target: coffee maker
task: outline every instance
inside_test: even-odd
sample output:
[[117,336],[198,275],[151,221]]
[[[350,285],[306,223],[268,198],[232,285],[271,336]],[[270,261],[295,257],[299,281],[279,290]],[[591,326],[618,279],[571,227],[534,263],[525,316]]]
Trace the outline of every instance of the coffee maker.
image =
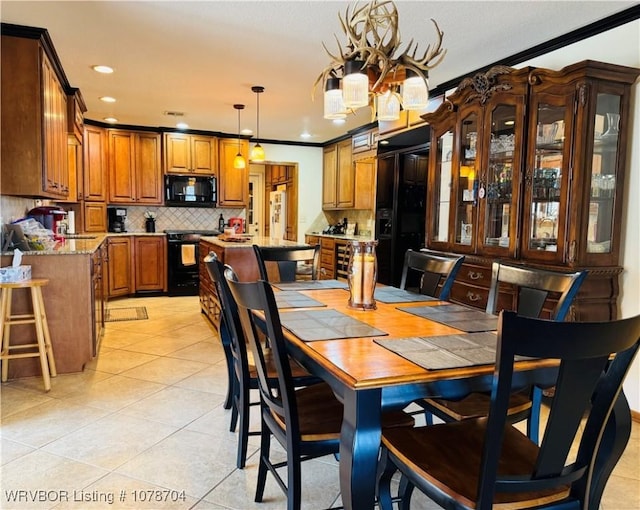
[[127,209],[120,207],[110,207],[107,209],[108,215],[108,231],[116,233],[126,232],[126,227],[125,223],[127,214]]

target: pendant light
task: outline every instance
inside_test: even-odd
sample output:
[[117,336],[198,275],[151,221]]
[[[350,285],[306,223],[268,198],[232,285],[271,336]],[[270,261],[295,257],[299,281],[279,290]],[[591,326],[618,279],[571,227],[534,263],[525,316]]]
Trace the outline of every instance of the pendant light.
[[344,119],[347,115],[347,111],[344,105],[342,91],[340,87],[340,79],[335,77],[327,79],[325,86],[324,99],[324,118],[332,120],[339,119]]
[[259,98],[261,93],[264,92],[264,87],[260,86],[253,86],[252,90],[256,95],[257,106],[256,115],[256,145],[252,148],[249,159],[253,162],[263,162],[265,159],[265,153],[263,148],[259,142]]
[[426,80],[428,77],[428,71],[424,71],[423,76],[418,75],[415,71],[408,69],[406,71],[406,77],[403,86],[402,105],[405,110],[419,110],[425,108],[428,104],[428,99],[429,95]]
[[363,70],[366,62],[358,60],[352,60],[346,62],[344,66],[344,76],[342,80],[344,106],[347,108],[356,109],[369,105],[369,80],[365,70]]
[[233,164],[234,169],[246,169],[246,162],[241,152],[240,127],[240,112],[245,108],[245,104],[234,104],[233,106],[238,112],[238,152],[234,159]]

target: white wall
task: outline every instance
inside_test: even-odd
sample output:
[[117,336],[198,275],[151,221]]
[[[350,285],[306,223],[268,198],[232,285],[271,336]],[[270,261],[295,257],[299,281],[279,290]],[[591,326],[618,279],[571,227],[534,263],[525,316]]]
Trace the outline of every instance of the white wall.
[[298,169],[298,241],[304,241],[304,235],[313,221],[322,211],[322,166],[323,160],[321,147],[310,147],[268,144],[264,143],[263,147],[268,161],[284,163],[298,163]]
[[[620,264],[624,269],[621,279],[620,305],[621,317],[628,317],[640,314],[640,208],[637,201],[640,196],[640,79],[633,87],[630,124],[631,128],[627,158],[626,188],[623,202],[622,243]],[[636,20],[623,26],[536,58],[522,64],[557,69],[576,62],[587,59],[640,68],[640,20]],[[633,410],[640,411],[640,359],[636,359],[625,383],[625,393]]]

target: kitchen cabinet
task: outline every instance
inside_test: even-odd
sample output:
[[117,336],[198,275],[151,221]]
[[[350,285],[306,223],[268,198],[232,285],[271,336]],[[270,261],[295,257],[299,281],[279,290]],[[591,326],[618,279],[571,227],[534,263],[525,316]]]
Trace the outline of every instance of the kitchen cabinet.
[[82,210],[83,211],[81,224],[76,226],[76,230],[80,231],[84,230],[86,232],[98,232],[103,233],[107,231],[107,212],[106,214],[107,207],[105,202],[91,202],[85,201]]
[[109,191],[108,189],[109,203],[139,205],[143,204],[152,205],[161,205],[163,201],[163,177],[161,165],[161,137],[158,133],[115,130],[108,130],[109,146],[108,159]]
[[[429,174],[426,244],[428,248],[463,254],[467,257],[452,291],[452,299],[484,309],[490,278],[490,264],[495,259],[555,270],[588,270],[589,274],[572,307],[571,318],[582,320],[611,320],[617,317],[619,257],[629,120],[630,88],[640,74],[638,69],[585,60],[558,71],[529,67],[517,70],[500,66],[462,81],[457,89],[437,111],[423,116],[432,128]],[[504,299],[511,299],[506,288]]]
[[134,286],[131,247],[131,236],[114,236],[108,238],[109,279],[108,284],[108,296],[111,297],[125,296],[133,293],[133,284]]
[[336,246],[334,238],[324,237],[320,237],[320,279],[336,279]]
[[165,133],[164,138],[164,169],[165,173],[216,175],[217,171],[217,147],[218,141],[215,137],[200,135],[190,135],[182,133]]
[[100,127],[89,125],[85,125],[83,141],[84,161],[84,181],[83,185],[84,191],[84,200],[91,202],[106,202],[107,198],[108,181],[107,177],[106,142],[106,130]]
[[167,277],[166,256],[167,251],[166,240],[166,236],[134,236],[135,284],[134,288],[135,292],[158,291],[166,291],[167,285],[166,281]]
[[363,158],[375,158],[377,154],[378,140],[379,135],[377,129],[371,129],[361,133],[359,133],[352,136],[352,148],[351,150],[354,162],[355,160]]
[[355,201],[355,173],[352,165],[351,144],[351,138],[323,148],[323,209],[327,210],[334,209],[349,209],[354,207]]
[[91,295],[93,316],[92,325],[93,335],[92,356],[97,356],[101,339],[103,334],[105,322],[106,291],[105,286],[105,276],[108,274],[107,269],[107,243],[103,242],[99,248],[92,254],[91,261],[92,294]]
[[65,202],[77,202],[83,200],[83,173],[84,169],[83,162],[83,154],[82,145],[77,143],[74,137],[69,136],[67,147],[67,164],[69,179],[69,192]]
[[44,32],[25,35],[13,35],[11,26],[3,27],[1,50],[1,67],[12,72],[3,72],[1,78],[1,169],[2,193],[8,195],[29,196],[64,200],[68,195],[67,146],[67,97],[64,87],[66,83],[61,69],[53,64],[54,50]]
[[87,109],[81,93],[79,89],[73,87],[72,93],[67,96],[67,134],[74,139],[76,143],[81,145],[83,140],[84,126],[84,118],[83,116]]
[[[249,148],[249,144],[247,140],[228,139],[221,139],[219,142],[219,161],[218,184],[218,207],[241,208],[246,208],[249,200],[249,165],[248,160]],[[239,150],[244,157],[247,163],[245,169],[237,169],[233,167],[233,161]]]

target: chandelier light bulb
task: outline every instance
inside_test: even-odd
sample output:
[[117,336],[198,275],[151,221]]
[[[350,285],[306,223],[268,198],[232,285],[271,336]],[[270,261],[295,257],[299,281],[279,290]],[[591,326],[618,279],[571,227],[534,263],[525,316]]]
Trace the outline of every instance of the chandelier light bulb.
[[345,63],[345,74],[342,80],[344,106],[347,108],[355,109],[367,106],[369,103],[369,82],[367,74],[362,70],[364,62],[356,60],[352,60]]
[[342,90],[340,88],[340,79],[336,78],[329,78],[326,83],[324,95],[324,118],[331,120],[346,118],[346,109],[344,105]]
[[388,90],[383,94],[377,96],[377,113],[379,121],[394,121],[399,119],[400,115],[400,101],[397,93],[390,92],[392,90]]
[[[407,69],[406,74],[406,78],[403,84],[402,104],[404,109],[409,110],[421,110],[427,106],[429,97],[427,84],[426,84],[424,79],[412,70]],[[428,78],[428,73],[425,72],[425,78]]]

